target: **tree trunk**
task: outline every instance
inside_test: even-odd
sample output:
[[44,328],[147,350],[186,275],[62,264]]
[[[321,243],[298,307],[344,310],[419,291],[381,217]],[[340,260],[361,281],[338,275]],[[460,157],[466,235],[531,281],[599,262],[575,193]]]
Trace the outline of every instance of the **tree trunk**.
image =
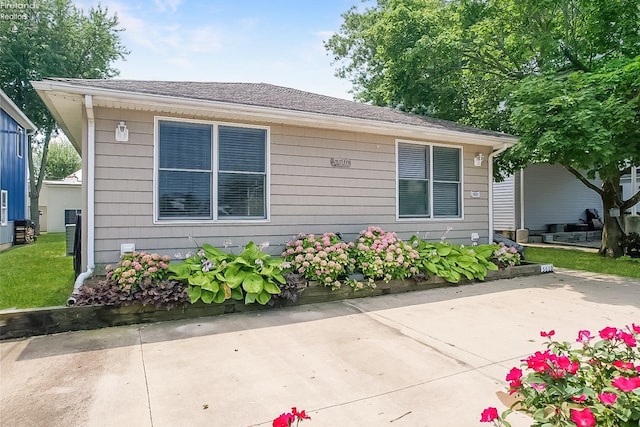
[[37,176],[35,172],[34,165],[33,141],[28,141],[28,154],[29,176],[29,188],[30,210],[30,218],[34,223],[34,230],[36,235],[40,234],[39,196],[44,178],[44,171],[46,164],[49,145],[52,133],[53,133],[53,126],[44,129],[44,138],[43,153]]
[[623,212],[621,210],[619,218],[610,216],[610,209],[622,206],[619,188],[619,179],[618,182],[607,181],[603,182],[601,195],[603,204],[603,218],[604,220],[601,247],[599,251],[600,255],[617,258],[623,255],[623,250],[621,243],[624,232],[621,225]]

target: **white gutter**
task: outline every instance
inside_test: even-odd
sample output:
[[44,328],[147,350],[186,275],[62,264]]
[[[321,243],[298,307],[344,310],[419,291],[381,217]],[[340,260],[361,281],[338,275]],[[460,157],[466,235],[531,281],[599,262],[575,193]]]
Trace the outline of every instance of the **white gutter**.
[[489,244],[493,243],[494,236],[493,197],[493,161],[495,157],[501,154],[514,144],[505,143],[502,147],[497,150],[492,152],[489,156],[488,161],[488,166],[489,206],[489,219],[488,242]]
[[520,225],[519,229],[525,229],[525,188],[524,181],[525,177],[524,168],[520,169]]
[[87,169],[82,179],[86,179],[87,185],[87,212],[84,220],[86,225],[87,233],[87,270],[79,275],[76,279],[72,295],[67,301],[67,305],[73,305],[76,301],[75,297],[79,292],[79,288],[83,285],[84,281],[93,274],[95,267],[95,261],[94,236],[95,232],[94,223],[94,205],[95,197],[94,190],[95,184],[94,175],[95,160],[94,156],[95,148],[95,120],[93,108],[93,100],[91,95],[85,95],[85,108],[87,116]]

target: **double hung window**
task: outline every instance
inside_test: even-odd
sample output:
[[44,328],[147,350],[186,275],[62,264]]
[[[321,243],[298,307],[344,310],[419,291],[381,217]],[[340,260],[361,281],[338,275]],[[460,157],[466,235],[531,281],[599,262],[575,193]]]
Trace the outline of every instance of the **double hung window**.
[[198,220],[267,219],[268,182],[267,167],[268,131],[263,128],[163,120],[159,120],[157,128],[157,166],[157,220]]
[[461,194],[462,184],[461,177],[462,171],[461,158],[462,150],[458,148],[402,142],[397,144],[397,203],[398,217],[402,219],[411,218],[458,218],[462,217]]

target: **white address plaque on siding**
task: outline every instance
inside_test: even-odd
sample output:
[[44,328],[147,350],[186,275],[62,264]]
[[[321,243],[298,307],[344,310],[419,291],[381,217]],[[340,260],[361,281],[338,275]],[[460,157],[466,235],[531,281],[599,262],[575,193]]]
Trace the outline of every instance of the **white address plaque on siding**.
[[331,166],[333,167],[346,168],[350,168],[351,166],[351,159],[331,158],[330,161]]

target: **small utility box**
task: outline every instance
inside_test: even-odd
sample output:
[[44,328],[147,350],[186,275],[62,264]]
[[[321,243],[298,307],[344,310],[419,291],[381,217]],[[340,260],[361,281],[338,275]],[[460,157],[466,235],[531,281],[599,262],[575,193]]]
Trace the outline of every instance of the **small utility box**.
[[75,224],[68,224],[67,223],[65,233],[66,231],[66,255],[73,255],[74,249],[74,241],[76,226]]

